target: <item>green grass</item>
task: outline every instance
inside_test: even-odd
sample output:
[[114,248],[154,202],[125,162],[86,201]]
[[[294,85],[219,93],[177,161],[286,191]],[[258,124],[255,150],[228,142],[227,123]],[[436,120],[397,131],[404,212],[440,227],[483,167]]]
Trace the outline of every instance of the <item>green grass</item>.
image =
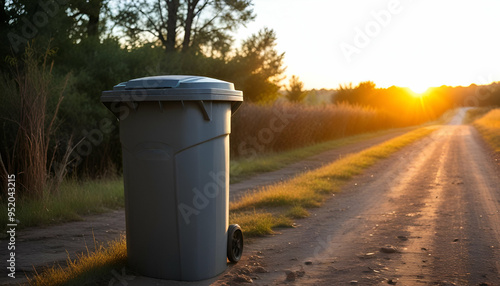
[[495,152],[500,153],[500,108],[490,110],[490,111],[483,116],[476,120],[475,120],[473,124],[478,130]]
[[[331,194],[339,191],[342,184],[365,169],[402,148],[428,135],[438,127],[434,126],[420,128],[358,153],[351,155],[318,169],[300,175],[284,183],[279,183],[263,188],[245,196],[240,201],[230,204],[230,223],[238,223],[244,231],[246,237],[257,237],[273,233],[273,229],[280,227],[293,227],[293,219],[308,217],[307,208],[319,207]],[[64,269],[55,267],[37,276],[31,281],[31,285],[78,285],[90,278],[92,282],[101,281],[105,278],[109,279],[111,269],[124,266],[126,253],[125,246],[125,237],[106,248],[101,248],[95,254],[90,253],[68,263],[68,268]]]
[[303,206],[297,205],[288,209],[284,214],[285,217],[296,219],[305,218],[309,216],[309,212]]
[[[124,202],[123,183],[120,177],[115,179],[97,180],[80,182],[72,180],[63,182],[58,193],[45,193],[41,199],[18,199],[16,202],[16,219],[20,221],[18,224],[19,228],[46,225],[69,221],[80,220],[85,215],[105,212],[111,209],[118,209],[124,207]],[[0,228],[6,228],[7,220],[7,203],[3,200],[0,204],[0,213],[5,214],[0,217]],[[2,229],[2,235],[5,233]]]
[[245,237],[251,237],[247,234],[251,234],[251,236],[262,236],[273,232],[272,228],[281,227],[288,227],[292,225],[294,220],[281,214],[277,215],[276,213],[266,212],[261,212],[247,211],[245,212],[234,212],[230,213],[230,224],[238,222],[237,223],[244,228]]

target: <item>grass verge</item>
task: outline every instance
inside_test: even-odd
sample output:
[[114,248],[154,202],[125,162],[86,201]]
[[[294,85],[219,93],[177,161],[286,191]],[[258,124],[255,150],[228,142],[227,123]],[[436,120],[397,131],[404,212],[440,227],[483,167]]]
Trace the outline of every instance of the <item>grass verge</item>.
[[500,108],[499,108],[488,111],[485,115],[474,121],[473,125],[475,126],[488,143],[493,149],[496,153],[500,153]]
[[[307,208],[318,207],[332,194],[339,191],[341,185],[354,176],[361,173],[365,169],[409,144],[428,135],[438,127],[436,126],[420,128],[368,149],[336,161],[319,169],[302,174],[286,182],[273,185],[263,188],[245,196],[237,202],[230,205],[230,223],[237,223],[243,228],[246,237],[257,237],[272,233],[275,227],[293,227],[293,219],[302,218],[309,216]],[[55,267],[37,276],[31,281],[31,285],[75,285],[91,275],[90,279],[109,279],[111,269],[122,266],[125,260],[123,252],[126,239],[122,238],[122,240],[115,243],[118,247],[111,245],[108,249],[102,248],[94,254],[89,254],[81,257],[75,262],[68,262],[68,269],[64,269]],[[106,261],[101,264],[95,261]]]
[[[124,202],[123,183],[121,177],[116,179],[96,180],[79,182],[75,180],[67,181],[63,182],[58,193],[46,193],[42,198],[37,200],[29,199],[19,199],[16,203],[16,217],[19,227],[28,227],[53,224],[68,221],[80,220],[82,215],[106,212],[110,209],[118,209],[124,207]],[[0,216],[0,228],[5,228],[7,224],[8,215]],[[7,202],[0,202],[0,213],[7,214]],[[2,236],[5,237],[5,231],[1,230]]]
[[493,109],[490,107],[480,107],[476,108],[468,109],[464,119],[463,124],[470,124],[474,122],[476,120],[480,118]]
[[111,242],[106,246],[102,246],[96,247],[97,251],[91,252],[87,249],[87,253],[81,255],[74,260],[68,258],[67,262],[67,266],[64,270],[60,267],[53,267],[29,280],[29,285],[41,285],[45,286],[54,285],[109,285],[114,285],[114,283],[109,283],[113,276],[113,272],[124,268],[126,264],[126,247],[125,236],[120,239]]

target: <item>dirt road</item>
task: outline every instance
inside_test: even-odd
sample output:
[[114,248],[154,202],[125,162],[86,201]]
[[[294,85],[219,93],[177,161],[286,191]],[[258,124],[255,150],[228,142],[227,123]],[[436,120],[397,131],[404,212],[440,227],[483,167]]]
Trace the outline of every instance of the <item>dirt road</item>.
[[[344,187],[342,193],[330,200],[321,208],[312,211],[311,217],[297,222],[302,225],[294,229],[283,230],[282,234],[259,240],[247,247],[246,261],[233,267],[226,276],[215,284],[232,284],[239,279],[250,277],[256,285],[391,285],[500,285],[500,159],[494,158],[473,127],[460,125],[462,112],[452,121],[425,139],[407,147],[371,168]],[[257,273],[254,264],[264,267],[268,273]]]

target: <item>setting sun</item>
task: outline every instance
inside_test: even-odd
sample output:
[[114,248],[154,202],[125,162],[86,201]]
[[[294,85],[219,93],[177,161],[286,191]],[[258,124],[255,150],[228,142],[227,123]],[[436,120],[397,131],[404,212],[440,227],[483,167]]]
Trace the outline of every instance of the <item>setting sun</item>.
[[412,91],[412,95],[415,97],[419,97],[423,96],[423,95],[428,89],[428,87],[427,86],[423,86],[415,85],[417,86],[412,86],[408,88]]

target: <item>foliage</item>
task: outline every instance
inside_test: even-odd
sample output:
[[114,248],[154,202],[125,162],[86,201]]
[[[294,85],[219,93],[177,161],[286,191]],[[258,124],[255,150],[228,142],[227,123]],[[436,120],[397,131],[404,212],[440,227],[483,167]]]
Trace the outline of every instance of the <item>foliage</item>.
[[231,74],[228,78],[238,87],[244,91],[245,100],[256,103],[269,103],[275,101],[279,96],[278,92],[282,78],[281,76],[284,71],[283,65],[284,53],[279,53],[275,48],[277,39],[276,34],[272,29],[264,28],[244,41],[241,48],[237,52],[236,56],[228,63]]
[[143,41],[151,36],[163,46],[167,52],[173,52],[180,49],[184,52],[197,52],[204,51],[206,55],[212,56],[217,55],[224,57],[230,50],[232,40],[230,33],[235,31],[240,26],[245,24],[254,19],[251,0],[177,0],[157,1],[143,0],[126,2],[122,4],[115,18],[116,23],[123,27],[131,45],[135,46],[140,45]]
[[301,82],[297,76],[293,75],[290,80],[289,82],[289,86],[286,90],[286,95],[287,99],[291,102],[302,102],[305,98],[307,94],[308,93],[303,90],[304,85],[303,82]]
[[69,1],[50,0],[42,1],[18,0],[20,1],[2,1],[0,7],[0,25],[2,25],[2,29],[0,29],[0,38],[11,45],[1,45],[0,54],[2,60],[13,52],[16,55],[22,54],[27,43],[36,39],[38,48],[45,47],[50,41],[52,46],[58,49],[70,49],[72,44],[77,43],[82,40],[92,38],[96,41],[104,30],[106,22],[106,18],[102,17],[108,4],[108,0],[93,0],[87,1],[83,0]]

